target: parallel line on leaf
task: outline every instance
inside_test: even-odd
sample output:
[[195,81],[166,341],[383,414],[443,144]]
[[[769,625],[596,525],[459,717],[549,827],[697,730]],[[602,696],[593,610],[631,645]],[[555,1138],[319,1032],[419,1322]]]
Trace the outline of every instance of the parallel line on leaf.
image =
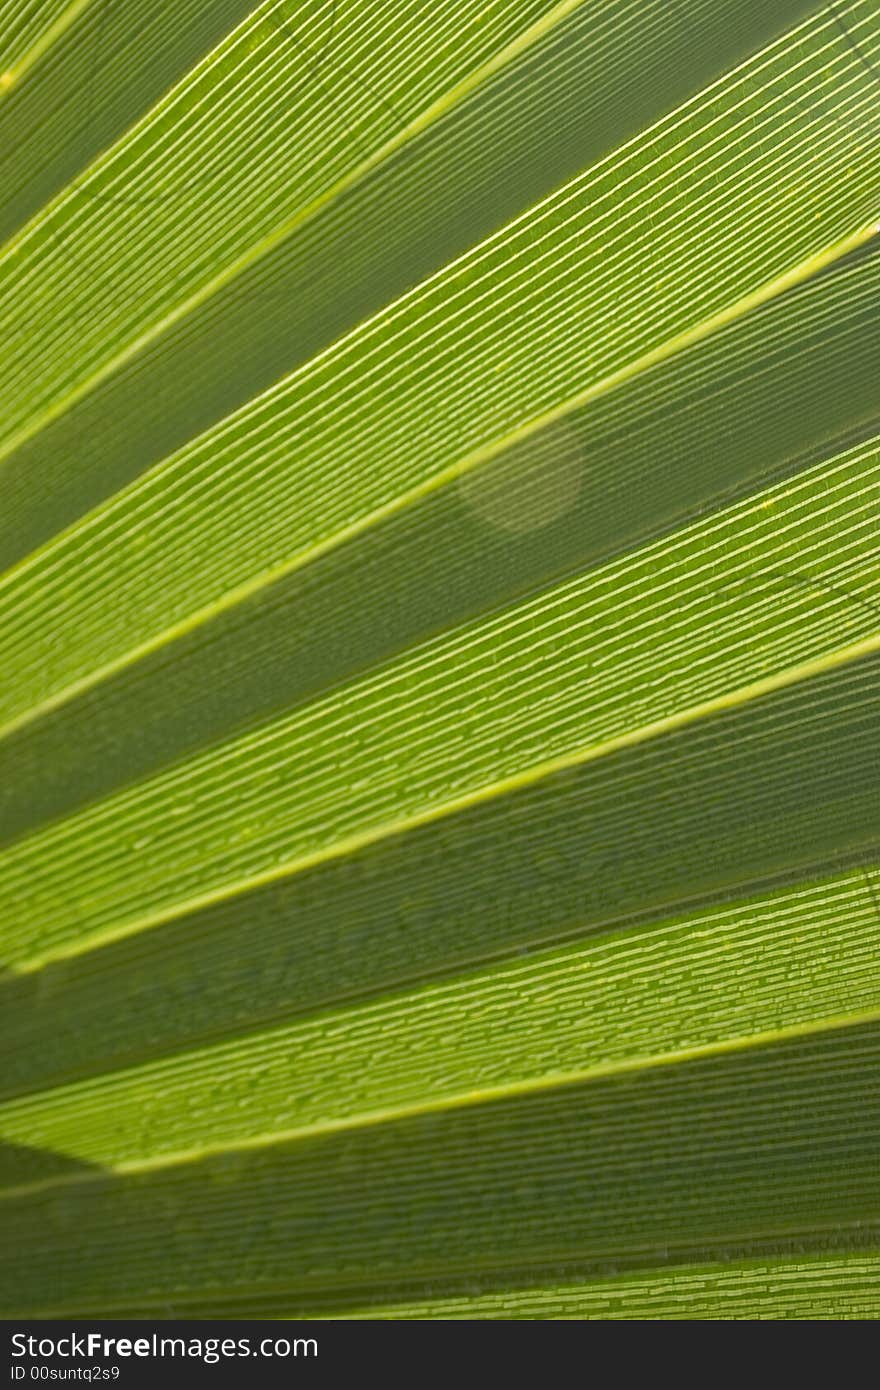
[[[135,549],[150,538],[150,527],[145,528],[140,516],[144,509],[150,510],[151,500],[155,502],[158,488],[165,484],[164,499],[159,510],[154,507],[151,522],[154,539],[157,514],[166,526],[181,528],[183,514],[189,515],[201,501],[203,506],[209,501],[204,495],[215,484],[224,488],[224,505],[220,510],[225,511],[227,528],[229,523],[228,513],[235,503],[247,497],[255,509],[260,508],[264,514],[267,509],[267,504],[273,501],[280,503],[280,514],[283,520],[278,524],[283,535],[277,536],[269,516],[263,516],[259,521],[255,520],[251,524],[247,519],[247,512],[238,513],[245,518],[241,523],[232,523],[241,530],[241,545],[249,545],[260,553],[254,556],[251,565],[239,564],[236,573],[225,575],[222,588],[216,583],[215,564],[212,556],[207,565],[207,570],[200,586],[202,604],[223,596],[237,580],[246,582],[259,567],[272,568],[277,555],[287,555],[298,546],[307,547],[309,543],[321,538],[321,531],[331,534],[349,519],[356,519],[358,510],[369,511],[370,507],[392,498],[395,484],[398,494],[408,481],[414,483],[418,481],[418,475],[414,478],[405,474],[396,479],[393,474],[377,488],[364,484],[365,495],[361,507],[349,503],[347,493],[334,483],[328,484],[328,496],[324,498],[323,516],[327,518],[325,524],[317,518],[310,518],[304,501],[306,519],[293,524],[293,518],[286,515],[289,510],[289,500],[285,503],[283,487],[289,487],[289,480],[285,470],[277,467],[282,457],[286,441],[284,437],[285,431],[289,437],[293,417],[289,411],[287,420],[274,417],[275,432],[281,431],[281,443],[268,450],[266,437],[261,438],[256,453],[251,447],[249,455],[239,455],[237,462],[240,466],[237,475],[231,472],[229,464],[214,456],[218,437],[216,433],[209,432],[208,436],[202,438],[196,451],[197,457],[194,466],[191,450],[185,450],[183,455],[172,459],[166,464],[173,477],[165,473],[159,473],[142,486],[138,486],[134,495],[134,518],[129,518],[129,529],[123,541]],[[97,520],[83,526],[83,530],[88,533],[87,545],[91,545],[96,552],[81,578],[73,587],[77,596],[76,603],[80,609],[84,603],[90,603],[97,583],[102,577],[106,578],[108,547],[108,534],[119,528],[120,512],[131,511],[131,497],[113,510],[114,524],[106,526],[106,512]],[[209,519],[197,533],[202,550],[208,550],[209,545],[224,532],[221,524],[225,518],[219,516],[215,519]],[[734,266],[724,278],[723,286],[715,286],[713,292],[713,303],[720,299],[720,289],[734,293],[737,282],[733,270],[738,278],[742,266]],[[151,551],[147,551],[142,563],[137,562],[137,572],[142,590],[144,583],[150,585],[155,574],[155,566],[151,568],[150,557]],[[470,441],[464,440],[456,450],[445,443],[436,465],[438,470],[446,461],[456,457],[460,458]],[[167,631],[168,624],[175,619],[187,617],[188,603],[183,600],[181,595],[176,595],[177,603],[175,610],[167,616],[162,628]],[[129,611],[132,601],[137,602],[134,590],[129,582],[128,602],[124,615],[121,609],[122,595],[118,593],[119,603],[119,621],[128,621],[138,616]],[[571,240],[570,215],[566,206],[572,195],[568,187],[562,204],[567,216],[562,228],[567,238]],[[18,702],[10,701],[9,714],[21,713],[21,708],[27,704],[27,692],[23,689]],[[221,431],[222,440],[244,427],[237,417]],[[84,675],[90,663],[86,661],[79,661],[68,674],[68,679]],[[183,486],[185,493],[183,501],[187,503],[185,511],[180,507],[169,516],[169,511],[175,503],[181,504],[180,492]],[[535,402],[531,412],[524,410],[521,415],[538,414],[542,403],[540,395]],[[250,475],[250,482],[259,484],[259,490],[244,492],[247,482],[244,473]],[[38,688],[31,693],[33,698],[41,688],[42,679],[35,670],[32,674]],[[410,476],[414,470],[412,461],[406,457],[404,450],[403,464]],[[193,592],[190,602],[192,608],[199,608],[199,592]],[[299,389],[299,377],[295,374],[296,381],[295,390],[301,407],[303,393]],[[267,413],[265,398],[260,397],[261,403],[259,410],[260,418]],[[567,394],[577,382],[577,377],[572,373],[574,380],[567,384],[563,395]],[[36,570],[32,568],[25,583],[26,588],[35,576]],[[270,395],[268,406],[273,409],[277,390]],[[256,458],[260,459],[259,468],[250,467],[250,459]],[[346,470],[342,466],[345,450],[349,445],[344,442],[340,471],[344,474]],[[364,378],[363,372],[359,381],[359,391],[363,396]],[[229,565],[228,556],[217,561],[216,565]],[[29,641],[34,637],[34,633],[25,631],[25,639]],[[335,517],[327,510],[335,505],[338,513]],[[327,410],[321,416],[323,431],[326,422]],[[306,382],[307,386],[312,386],[312,375],[308,373]],[[53,556],[57,568],[59,550],[54,550]],[[65,625],[68,633],[72,630],[72,623],[66,620]],[[323,443],[324,439],[315,439],[316,450]],[[306,477],[309,478],[308,456],[306,452]],[[78,547],[82,536],[77,534],[75,543]],[[56,686],[62,682],[63,673],[59,673],[60,679],[55,681]],[[399,472],[400,461],[395,454],[396,467]],[[46,694],[47,699],[51,694],[51,680]],[[306,498],[313,505],[315,499],[307,494]],[[91,544],[93,540],[101,542],[99,548]],[[633,356],[638,355],[638,345],[633,348]],[[689,164],[693,157],[693,152],[684,163]],[[699,312],[695,307],[694,318],[699,319]],[[49,606],[43,589],[43,603]],[[95,658],[99,660],[103,653],[95,652]],[[378,426],[374,425],[374,432],[382,433]],[[248,535],[248,525],[254,531],[253,535]],[[102,626],[106,626],[106,620],[98,618]],[[750,123],[746,120],[743,127],[750,129]],[[192,539],[188,529],[187,546]],[[826,125],[831,129],[835,124],[829,121]],[[174,473],[179,478],[175,485],[173,480]],[[150,633],[144,633],[144,639],[149,640]],[[199,462],[199,448],[204,462]],[[800,254],[806,254],[806,248],[802,247]],[[95,635],[92,633],[92,645],[95,645]],[[372,330],[375,337],[375,321],[370,321],[374,324]],[[355,425],[346,431],[349,436]],[[376,379],[372,375],[366,384]],[[133,525],[132,520],[139,521],[139,525]],[[417,297],[417,301],[421,314],[421,304]],[[107,655],[112,658],[114,654],[112,650]],[[206,467],[210,457],[210,469]],[[51,572],[52,567],[43,566]],[[852,61],[847,49],[848,60]],[[59,659],[64,661],[63,652]],[[744,262],[744,255],[738,258]],[[808,236],[807,245],[812,240]],[[422,467],[423,474],[428,469]],[[210,511],[209,518],[215,515]],[[267,432],[263,427],[263,436]],[[797,255],[791,252],[796,260]],[[209,481],[214,478],[214,484]],[[452,337],[451,331],[447,336]]]
[[[271,1131],[301,1129],[319,1122],[402,1106],[424,1095],[453,1095],[534,1076],[551,1075],[782,1028],[814,1019],[880,1010],[880,978],[873,964],[880,941],[880,909],[873,900],[870,874],[877,864],[728,901],[557,945],[549,944],[480,968],[462,961],[444,981],[385,990],[371,1000],[320,1008],[268,1029],[242,1012],[221,1043],[197,1035],[179,1038],[177,1048],[137,1061],[108,1053],[71,1084],[51,1066],[0,1104],[0,1143],[24,1143],[83,1162],[111,1165]],[[34,1027],[21,1042],[29,1051],[42,1050],[43,1032]],[[64,1047],[54,1046],[55,1011],[47,1011],[45,1028],[63,1065]],[[205,1088],[216,1098],[207,1113],[197,1105]],[[662,962],[663,992],[657,990],[657,971]],[[18,1183],[14,1164],[5,1185]]]
[[[818,253],[725,309],[665,342],[564,401],[505,434],[477,448],[428,479],[282,563],[229,590],[222,597],[22,713],[0,727],[0,741],[97,686],[109,678],[236,607],[282,578],[303,568],[404,511],[474,469],[591,403],[707,338],[834,263],[852,251],[869,243],[880,231],[880,223],[873,223]],[[17,578],[57,542],[57,537],[0,577],[0,590]]]
[[693,1047],[623,1060],[558,1074],[552,1074],[422,1102],[268,1134],[255,1135],[232,1143],[194,1149],[113,1165],[97,1172],[89,1171],[66,1174],[0,1190],[0,1201],[17,1200],[38,1192],[99,1184],[114,1176],[125,1176],[180,1168],[211,1157],[267,1149],[325,1135],[358,1131],[409,1118],[448,1113],[515,1098],[569,1089],[620,1076],[631,1075],[715,1057],[752,1052],[784,1042],[810,1038],[880,1022],[880,1009],[829,1017]]
[[[345,1311],[352,1304],[351,1291],[345,1288],[319,1289],[304,1298],[302,1289],[280,1281],[272,1283],[239,1284],[231,1298],[228,1284],[199,1291],[140,1297],[116,1302],[103,1297],[99,1303],[61,1304],[47,1308],[16,1310],[16,1318],[65,1319],[114,1313],[121,1318],[141,1315],[206,1317],[255,1317],[252,1297],[258,1297],[261,1317],[269,1299],[286,1299],[284,1313],[274,1311],[266,1316],[286,1319],[323,1316],[313,1305],[320,1298],[325,1307],[334,1299],[338,1311],[328,1315],[339,1319],[359,1315]],[[801,1226],[781,1225],[745,1234],[739,1229],[729,1228],[702,1239],[697,1247],[693,1241],[665,1241],[659,1262],[656,1244],[629,1245],[617,1254],[647,1270],[668,1270],[671,1276],[686,1261],[703,1263],[741,1250],[745,1259],[756,1250],[796,1243],[801,1247],[820,1240],[823,1251],[837,1239],[846,1251],[848,1241],[861,1241],[866,1237],[865,1221],[824,1221]],[[569,1251],[556,1251],[516,1260],[446,1263],[429,1279],[433,1286],[436,1278],[470,1280],[475,1276],[526,1276],[576,1265],[604,1268],[608,1260],[573,1261]],[[361,1308],[372,1290],[358,1286]],[[374,1291],[384,1294],[387,1284],[380,1281]],[[874,1241],[880,1236],[871,1226],[867,1231]]]
[[[695,1258],[684,1262],[641,1266],[636,1270],[600,1271],[580,1277],[573,1270],[545,1283],[526,1282],[529,1271],[524,1270],[520,1281],[496,1288],[432,1288],[406,1299],[373,1291],[372,1301],[354,1307],[339,1299],[334,1310],[315,1308],[310,1315],[319,1319],[471,1319],[658,1320],[800,1318],[872,1318],[880,1311],[880,1249],[866,1250],[859,1245],[829,1254],[823,1242],[818,1251],[804,1249],[770,1258],[726,1258],[716,1264]],[[283,1307],[260,1306],[262,1316],[296,1317],[294,1301]],[[238,1305],[244,1317],[247,1303]]]
[[96,2],[96,0],[71,0],[70,4],[54,22],[21,58],[8,69],[0,74],[0,100],[14,88],[20,85],[23,78],[75,22],[86,9]]
[[[0,464],[26,441],[38,433],[173,326],[235,279],[246,269],[271,251],[292,233],[340,198],[344,193],[413,138],[429,128],[497,72],[525,52],[588,0],[562,0],[544,17],[445,93],[335,183],[249,248],[222,271],[158,320],[88,378],[11,435],[0,447]],[[11,253],[17,243],[15,238],[0,250],[0,260]],[[64,198],[63,190],[49,206]],[[85,176],[81,173],[76,177],[79,183]],[[92,0],[77,0],[82,5]]]
[[[687,112],[696,103],[698,106],[701,101],[705,101],[707,92],[712,93],[716,87],[722,86],[729,80],[729,74],[724,78],[719,80],[719,82],[712,84],[694,98],[672,113],[672,117],[668,116],[663,119],[659,124],[661,128],[668,130],[686,129],[687,123],[686,116],[680,116],[681,111]],[[762,64],[769,62],[779,45],[779,43],[771,46],[761,57]],[[621,151],[628,151],[633,144],[633,140],[627,142],[615,152],[615,156],[619,156]],[[834,32],[835,38],[835,42],[839,45],[839,37],[835,28]],[[748,123],[749,129],[754,120],[753,112]],[[600,162],[599,168],[608,163],[607,159]],[[755,76],[754,71],[750,68],[749,70],[750,76]],[[785,39],[790,40],[792,35],[787,35]],[[317,355],[319,358],[325,354],[323,352]],[[523,219],[516,219],[515,225]],[[436,277],[429,277],[428,283]],[[411,298],[411,296],[406,296],[403,298]],[[825,27],[830,27],[830,22]],[[847,55],[851,57],[847,49]],[[738,92],[738,86],[734,88]],[[825,47],[833,46],[829,44]],[[759,67],[756,71],[760,71]],[[650,130],[654,130],[653,126]],[[739,93],[740,97],[743,94]],[[542,206],[542,203],[537,206]]]
[[422,826],[444,820],[474,806],[483,805],[546,780],[556,774],[585,765],[730,710],[742,708],[770,694],[843,667],[880,650],[880,633],[771,675],[591,746],[534,765],[523,772],[477,788],[466,794],[404,818],[393,820],[345,837],[297,859],[142,915],[111,929],[96,933],[85,940],[37,955],[12,967],[14,975],[31,974],[53,961],[79,956],[109,942],[121,940],[166,922],[183,918],[200,908],[235,898],[267,884],[289,879],[319,865],[342,859],[357,851],[414,831]]

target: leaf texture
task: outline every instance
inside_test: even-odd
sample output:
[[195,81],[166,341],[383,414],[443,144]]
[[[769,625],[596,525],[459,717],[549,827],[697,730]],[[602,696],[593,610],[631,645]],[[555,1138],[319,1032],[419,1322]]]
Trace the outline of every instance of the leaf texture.
[[16,1256],[0,1274],[6,1316],[232,1316],[392,1318],[861,1318],[878,1316],[877,1096],[880,1031],[880,237],[880,20],[875,3],[578,0],[215,4],[0,4],[0,963],[0,1218]]

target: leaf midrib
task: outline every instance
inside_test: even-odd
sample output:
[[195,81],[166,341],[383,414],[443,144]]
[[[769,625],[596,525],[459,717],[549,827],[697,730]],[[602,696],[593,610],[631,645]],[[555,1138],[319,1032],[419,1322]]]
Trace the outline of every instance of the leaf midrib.
[[[16,450],[65,413],[158,338],[233,281],[301,227],[312,220],[417,135],[430,128],[499,71],[530,48],[588,0],[561,0],[547,14],[448,90],[327,189],[248,248],[229,265],[141,333],[91,375],[19,428],[0,447],[0,467]],[[1,249],[0,256],[7,256],[27,230],[27,226]],[[48,205],[53,208],[65,198],[73,184],[66,185]],[[88,170],[78,173],[76,183],[83,181]],[[124,132],[116,141],[117,145],[130,132]],[[93,0],[77,0],[81,4],[90,4]],[[105,157],[105,150],[92,165]]]
[[[277,565],[228,590],[221,597],[75,681],[0,726],[0,742],[165,647],[203,627],[285,578],[417,505],[421,501],[569,415],[629,384],[654,368],[694,346],[870,242],[880,231],[880,223],[871,223],[818,252],[746,296],[664,342],[516,428],[468,452],[421,483]],[[67,534],[76,533],[79,521],[22,560],[0,578],[0,588],[14,582]],[[164,460],[153,466],[151,473],[164,467]]]
[[13,66],[0,75],[0,102],[21,84],[22,80],[27,74],[59,40],[76,21],[84,11],[94,4],[96,0],[71,0],[70,4]]
[[103,1183],[110,1177],[126,1177],[171,1169],[230,1154],[261,1151],[324,1136],[361,1131],[404,1120],[451,1112],[544,1093],[567,1090],[606,1080],[717,1057],[750,1052],[784,1043],[880,1023],[880,1009],[815,1019],[778,1028],[687,1047],[595,1064],[586,1068],[536,1076],[411,1103],[254,1135],[226,1143],[210,1144],[107,1166],[98,1172],[88,1171],[64,1174],[0,1190],[0,1201],[17,1200],[41,1191]]
[[206,892],[165,905],[112,928],[94,933],[20,962],[11,962],[9,968],[14,975],[32,974],[54,961],[68,960],[162,924],[187,917],[195,911],[243,896],[258,888],[289,879],[324,864],[343,859],[359,851],[542,782],[559,773],[577,768],[729,711],[743,708],[766,696],[843,667],[880,651],[880,633],[788,668],[592,745],[543,761],[513,775],[480,786],[458,797],[342,838],[283,864],[228,882]]

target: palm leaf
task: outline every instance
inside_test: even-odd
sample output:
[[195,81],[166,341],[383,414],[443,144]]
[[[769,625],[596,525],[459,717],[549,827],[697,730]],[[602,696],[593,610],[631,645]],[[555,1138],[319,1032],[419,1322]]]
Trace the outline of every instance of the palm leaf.
[[433,5],[232,0],[216,5],[23,5],[0,42],[2,409],[0,416],[0,943],[0,1203],[16,1256],[1,1299],[9,1313],[405,1317],[827,1317],[875,1315],[878,1227],[876,1073],[880,1029],[877,697],[880,668],[880,243],[880,24],[874,4],[470,0]]

